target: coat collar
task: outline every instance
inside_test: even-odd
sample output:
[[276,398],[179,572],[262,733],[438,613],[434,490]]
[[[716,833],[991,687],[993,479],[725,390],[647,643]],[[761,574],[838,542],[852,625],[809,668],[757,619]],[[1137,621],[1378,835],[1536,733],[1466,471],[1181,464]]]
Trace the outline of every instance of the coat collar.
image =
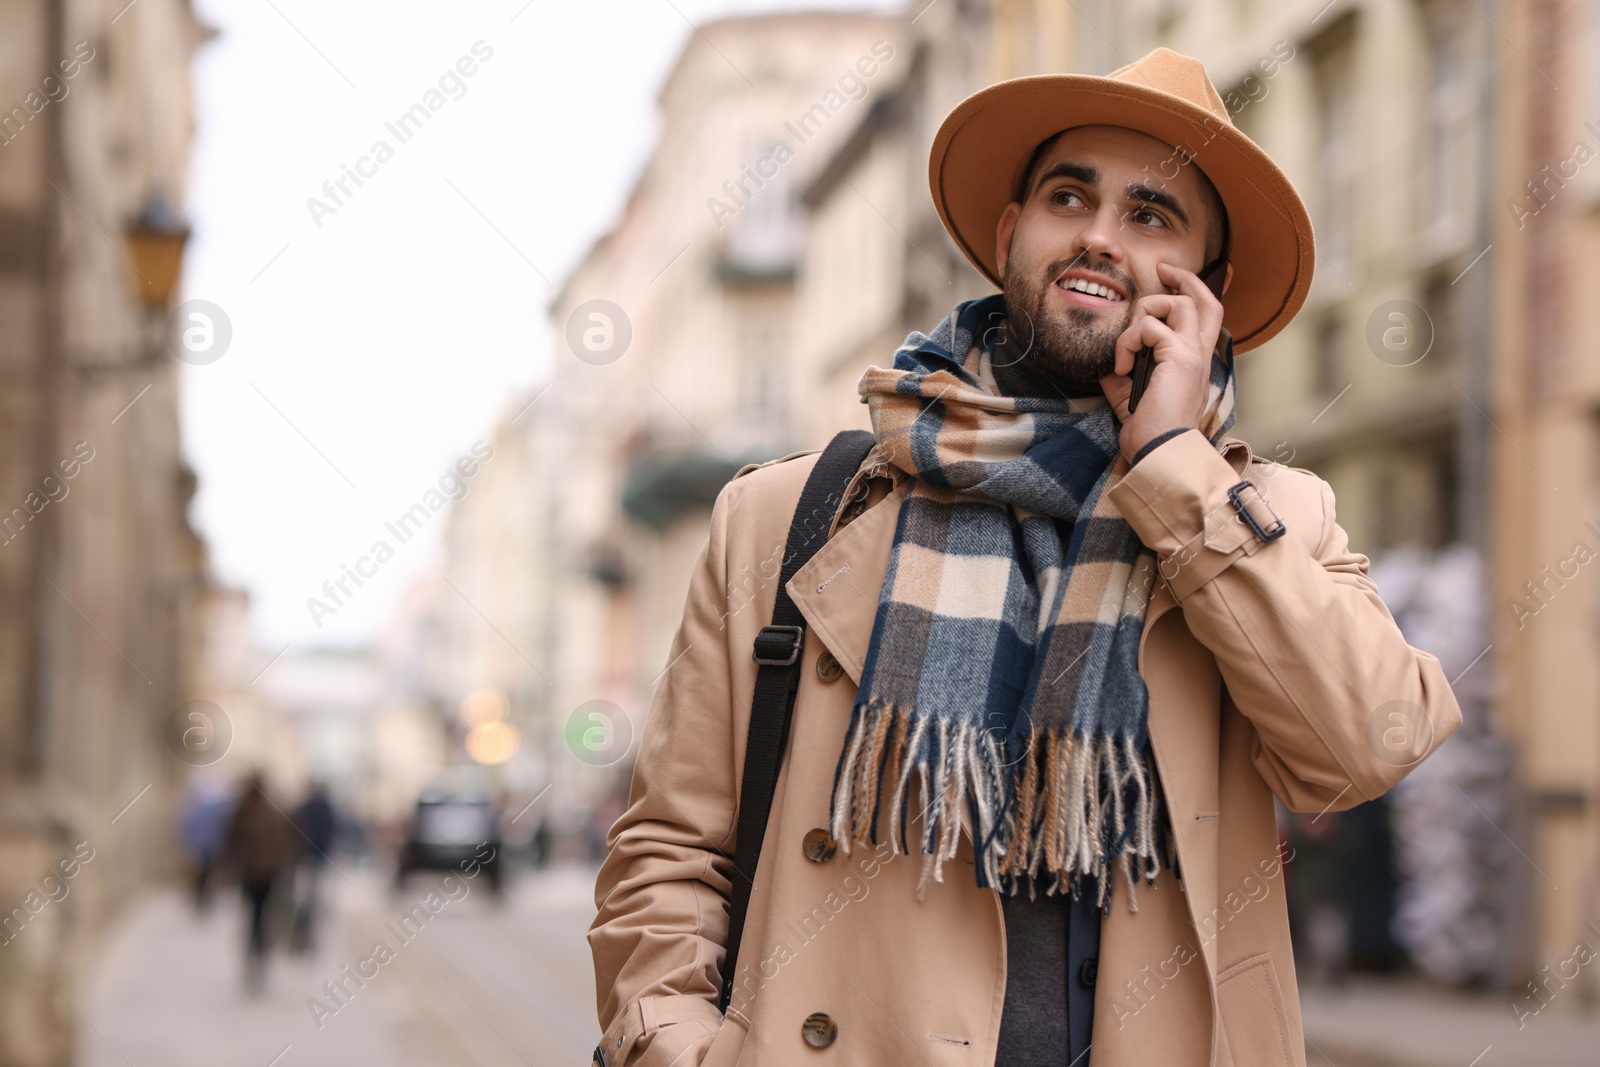
[[[888,494],[837,531],[791,579],[786,588],[812,630],[849,675],[858,684],[874,626],[882,584],[887,572],[899,511],[912,480],[902,477]],[[1141,647],[1155,621],[1178,604],[1165,582],[1157,581],[1144,621]],[[1250,459],[1250,448],[1242,441],[1231,438],[1224,442],[1222,453],[1242,474]]]
[[[1213,703],[1208,714],[1192,698],[1214,674],[1199,659],[1206,651],[1193,641],[1161,646],[1183,652],[1149,660],[1145,651],[1154,625],[1179,604],[1165,582],[1157,580],[1140,638],[1139,668],[1151,690],[1148,730],[1169,810],[1178,813],[1172,826],[1184,871],[1185,897],[1192,923],[1215,906],[1217,857],[1198,836],[1198,812],[1216,813],[1218,784],[1216,774],[1220,708]],[[835,532],[827,543],[791,578],[786,588],[813,632],[857,684],[868,651],[899,513],[911,480],[902,478],[887,495]],[[1224,442],[1221,452],[1244,478],[1252,456],[1248,446],[1235,438]],[[969,804],[959,805],[962,831],[959,855],[971,863],[972,831]],[[1202,939],[1202,951],[1212,972],[1217,967],[1212,943]]]

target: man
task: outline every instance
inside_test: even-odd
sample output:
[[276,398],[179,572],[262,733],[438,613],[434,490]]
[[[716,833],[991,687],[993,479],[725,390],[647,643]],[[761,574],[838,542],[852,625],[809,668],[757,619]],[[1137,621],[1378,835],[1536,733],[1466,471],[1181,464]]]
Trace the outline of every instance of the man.
[[291,837],[293,826],[268,795],[264,774],[253,770],[244,782],[231,816],[223,848],[223,865],[235,872],[246,903],[248,919],[244,981],[245,991],[254,997],[264,992],[267,955],[272,934],[269,908],[285,873],[291,867],[296,847]]
[[[986,88],[955,108],[935,138],[929,175],[939,214],[959,247],[1004,293],[958,304],[931,336],[913,332],[888,368],[868,367],[859,384],[877,442],[845,491],[826,543],[783,587],[805,618],[804,670],[725,1015],[719,1011],[739,789],[755,674],[751,642],[774,608],[776,567],[813,453],[744,468],[721,493],[641,743],[627,810],[611,829],[592,928],[604,1065],[802,1065],[822,1053],[836,1062],[1161,1067],[1305,1064],[1273,797],[1297,812],[1339,811],[1382,794],[1458,727],[1461,714],[1436,659],[1407,645],[1334,517],[1332,490],[1312,473],[1255,459],[1232,427],[1233,353],[1267,341],[1294,316],[1310,284],[1313,236],[1303,205],[1280,169],[1236,128],[1199,62],[1160,48],[1113,75],[1030,77]],[[1142,346],[1155,361],[1136,407],[1131,376]]]
[[295,907],[289,943],[290,951],[298,955],[315,950],[322,909],[322,881],[334,847],[338,825],[338,819],[324,783],[313,781],[306,797],[294,812],[294,824],[300,840],[299,854],[291,876]]

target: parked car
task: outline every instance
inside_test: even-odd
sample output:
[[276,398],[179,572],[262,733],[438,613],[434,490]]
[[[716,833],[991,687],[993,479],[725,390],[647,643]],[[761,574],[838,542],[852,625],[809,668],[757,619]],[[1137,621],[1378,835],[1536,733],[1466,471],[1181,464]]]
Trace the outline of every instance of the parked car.
[[394,886],[398,891],[409,873],[422,870],[443,871],[485,878],[492,894],[499,896],[502,890],[501,855],[503,848],[498,825],[498,809],[488,796],[428,792],[419,798],[411,824],[398,852]]

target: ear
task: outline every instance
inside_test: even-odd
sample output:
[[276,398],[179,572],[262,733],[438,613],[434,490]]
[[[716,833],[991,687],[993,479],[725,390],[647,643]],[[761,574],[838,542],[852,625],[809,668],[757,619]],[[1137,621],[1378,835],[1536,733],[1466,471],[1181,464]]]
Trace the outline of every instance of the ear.
[[1227,265],[1222,288],[1222,292],[1225,294],[1231,282],[1234,271],[1231,261]]
[[997,237],[996,250],[997,272],[1003,279],[1009,252],[1009,246],[1014,233],[1015,224],[1022,210],[1021,204],[1014,201],[1004,209],[997,225]]

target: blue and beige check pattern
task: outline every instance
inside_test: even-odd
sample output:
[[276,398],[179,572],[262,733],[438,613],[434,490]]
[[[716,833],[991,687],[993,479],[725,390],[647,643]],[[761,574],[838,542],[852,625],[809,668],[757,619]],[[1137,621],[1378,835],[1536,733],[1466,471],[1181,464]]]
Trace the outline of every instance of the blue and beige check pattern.
[[[913,774],[925,800],[918,899],[958,844],[960,803],[970,806],[979,886],[1079,891],[1086,878],[1096,878],[1102,906],[1109,897],[1109,864],[1117,862],[1129,885],[1156,877],[1166,850],[1165,816],[1146,745],[1147,692],[1137,669],[1139,640],[1155,574],[1155,559],[1104,494],[1130,467],[1118,447],[1120,424],[1105,398],[1004,396],[993,377],[989,339],[1006,312],[1002,295],[957,304],[931,336],[914,331],[895,354],[892,369],[868,367],[857,386],[871,412],[878,459],[906,471],[913,479],[901,510],[856,702],[836,770],[831,821],[836,839],[874,844],[887,777],[891,834],[897,852],[906,852],[907,803]],[[1201,430],[1216,444],[1233,424],[1232,344],[1225,332],[1213,360],[1211,396]]]

